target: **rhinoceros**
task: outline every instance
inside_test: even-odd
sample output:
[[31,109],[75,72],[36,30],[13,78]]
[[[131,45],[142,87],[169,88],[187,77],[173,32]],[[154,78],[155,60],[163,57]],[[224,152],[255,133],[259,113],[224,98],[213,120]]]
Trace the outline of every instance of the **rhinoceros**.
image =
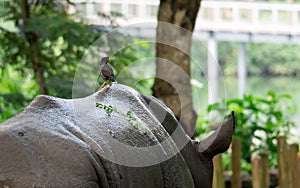
[[212,187],[213,168],[212,158],[219,153],[226,151],[230,144],[235,122],[233,115],[205,140],[201,141],[192,140],[187,136],[171,111],[164,104],[154,97],[144,95],[127,86],[119,84],[113,84],[87,97],[75,99],[64,99],[43,95],[37,97],[20,113],[0,125],[0,187],[102,187],[106,188],[111,187],[188,187]]

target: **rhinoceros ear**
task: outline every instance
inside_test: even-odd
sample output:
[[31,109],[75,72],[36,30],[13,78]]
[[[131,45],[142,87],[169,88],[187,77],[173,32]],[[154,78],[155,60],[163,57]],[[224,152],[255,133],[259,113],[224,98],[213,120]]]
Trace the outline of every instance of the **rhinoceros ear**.
[[220,153],[225,152],[229,147],[232,139],[232,135],[235,127],[235,121],[234,112],[232,112],[230,118],[221,124],[218,129],[207,138],[199,143],[199,149],[198,147],[199,152],[203,153],[207,153],[212,158],[216,155]]

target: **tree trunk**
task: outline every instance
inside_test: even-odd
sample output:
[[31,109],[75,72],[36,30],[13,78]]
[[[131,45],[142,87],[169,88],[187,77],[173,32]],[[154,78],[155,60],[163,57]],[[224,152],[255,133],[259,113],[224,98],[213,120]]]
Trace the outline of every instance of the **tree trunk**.
[[156,50],[156,78],[152,89],[154,96],[161,99],[174,113],[177,118],[181,123],[186,132],[189,136],[193,136],[197,116],[193,109],[193,105],[190,80],[190,52],[192,33],[193,32],[198,11],[200,7],[201,0],[161,0],[160,3],[158,15],[157,37]]
[[[39,93],[42,94],[48,94],[48,92],[45,83],[45,78],[43,74],[44,72],[44,67],[41,61],[40,50],[38,46],[38,37],[35,33],[29,32],[25,32],[25,36],[29,44],[29,57],[34,73],[35,78],[39,86]],[[21,0],[21,9],[22,17],[25,27],[27,21],[30,17],[30,14],[28,2],[27,0]]]

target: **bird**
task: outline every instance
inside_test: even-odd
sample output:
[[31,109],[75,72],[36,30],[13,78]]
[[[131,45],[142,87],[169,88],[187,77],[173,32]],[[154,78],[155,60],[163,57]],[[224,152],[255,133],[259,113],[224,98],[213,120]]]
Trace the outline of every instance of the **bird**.
[[100,75],[104,81],[105,82],[101,85],[100,89],[104,87],[107,83],[107,81],[110,81],[110,86],[112,83],[116,83],[116,81],[112,67],[108,64],[110,62],[114,59],[110,57],[104,57],[102,58],[101,58],[100,62],[99,71]]

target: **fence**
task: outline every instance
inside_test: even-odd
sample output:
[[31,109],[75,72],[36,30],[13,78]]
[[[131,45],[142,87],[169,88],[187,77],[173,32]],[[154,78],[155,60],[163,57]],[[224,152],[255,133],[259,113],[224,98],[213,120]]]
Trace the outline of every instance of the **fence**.
[[[280,34],[299,35],[300,31],[300,3],[268,2],[261,2],[229,1],[216,1],[207,0],[202,1],[200,11],[198,15],[196,26],[196,30],[208,31],[237,32],[255,33]],[[152,22],[157,20],[157,15],[159,0],[126,0],[128,1],[120,0],[71,0],[76,4],[76,8],[90,23],[97,24],[105,24],[99,22],[98,12],[108,13],[111,11],[119,12],[126,16],[127,19],[120,21],[121,25],[125,24],[142,23],[149,21]]]
[[[299,148],[298,144],[287,144],[286,137],[280,136],[277,140],[277,148],[278,156],[277,160],[278,164],[278,186],[281,188],[300,188],[300,155]],[[252,172],[251,179],[253,188],[267,188],[270,186],[270,182],[269,163],[268,154],[263,152],[258,155],[251,158]],[[233,188],[242,188],[241,169],[241,141],[239,137],[234,137],[232,141],[232,148],[231,163],[232,167],[231,186]],[[225,186],[224,175],[222,167],[222,158],[220,154],[213,159],[214,167],[214,171],[213,188],[224,188]]]

